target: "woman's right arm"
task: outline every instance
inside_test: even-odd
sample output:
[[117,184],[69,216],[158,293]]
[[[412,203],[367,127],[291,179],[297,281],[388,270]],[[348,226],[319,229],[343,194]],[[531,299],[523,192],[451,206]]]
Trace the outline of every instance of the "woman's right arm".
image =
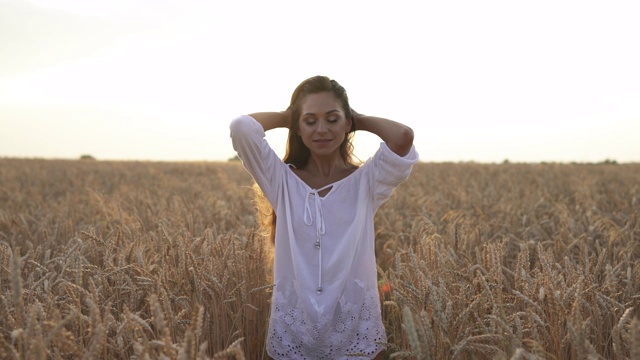
[[290,112],[289,110],[281,112],[261,112],[248,114],[261,124],[265,132],[272,129],[279,128],[288,128],[290,123]]
[[245,168],[251,175],[263,191],[275,209],[277,209],[277,194],[282,181],[282,174],[287,167],[271,148],[265,138],[265,131],[279,126],[278,124],[284,123],[283,115],[280,113],[255,113],[257,114],[245,115],[235,118],[230,125],[230,132],[233,148],[235,149]]

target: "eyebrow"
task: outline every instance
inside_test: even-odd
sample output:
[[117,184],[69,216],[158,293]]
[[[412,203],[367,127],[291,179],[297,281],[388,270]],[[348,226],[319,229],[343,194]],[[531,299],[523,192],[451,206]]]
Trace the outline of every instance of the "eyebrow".
[[[335,112],[339,112],[339,110],[335,109],[333,110],[328,111],[324,114],[327,115]],[[317,114],[313,113],[306,113],[302,114],[303,116],[306,115],[311,115],[315,116]]]

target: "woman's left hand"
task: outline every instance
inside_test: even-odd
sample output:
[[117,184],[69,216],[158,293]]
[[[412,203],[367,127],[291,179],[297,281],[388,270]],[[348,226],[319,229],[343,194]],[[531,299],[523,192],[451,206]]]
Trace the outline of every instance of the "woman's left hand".
[[360,114],[356,112],[353,108],[350,109],[351,113],[351,117],[352,123],[351,131],[354,132],[358,129],[357,124],[357,120],[360,115]]

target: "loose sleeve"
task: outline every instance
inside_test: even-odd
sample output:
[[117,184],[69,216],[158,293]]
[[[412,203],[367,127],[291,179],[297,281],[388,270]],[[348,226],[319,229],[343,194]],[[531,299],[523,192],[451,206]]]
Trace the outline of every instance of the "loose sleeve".
[[282,185],[283,173],[286,169],[286,165],[281,160],[269,145],[265,138],[265,133],[262,125],[253,118],[247,115],[243,115],[233,120],[230,125],[230,134],[232,141],[233,147],[242,161],[243,165],[262,190],[274,209],[277,209],[277,194],[279,189]]
[[392,194],[394,189],[409,177],[414,163],[418,161],[418,153],[413,145],[408,154],[403,157],[398,155],[389,148],[386,143],[382,142],[379,149],[371,160],[369,164],[372,168],[370,180],[373,192],[373,201],[374,209],[376,209],[386,201],[387,201]]

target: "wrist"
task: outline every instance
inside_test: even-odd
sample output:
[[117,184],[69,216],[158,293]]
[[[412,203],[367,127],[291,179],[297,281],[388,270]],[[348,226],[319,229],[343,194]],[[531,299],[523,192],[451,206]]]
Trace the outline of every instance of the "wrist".
[[281,113],[281,127],[288,128],[290,128],[291,124],[291,109],[290,107],[283,111]]
[[351,109],[350,108],[351,120],[352,122],[351,131],[354,132],[357,130],[362,130],[362,128],[359,123],[361,115],[356,112],[355,110]]

